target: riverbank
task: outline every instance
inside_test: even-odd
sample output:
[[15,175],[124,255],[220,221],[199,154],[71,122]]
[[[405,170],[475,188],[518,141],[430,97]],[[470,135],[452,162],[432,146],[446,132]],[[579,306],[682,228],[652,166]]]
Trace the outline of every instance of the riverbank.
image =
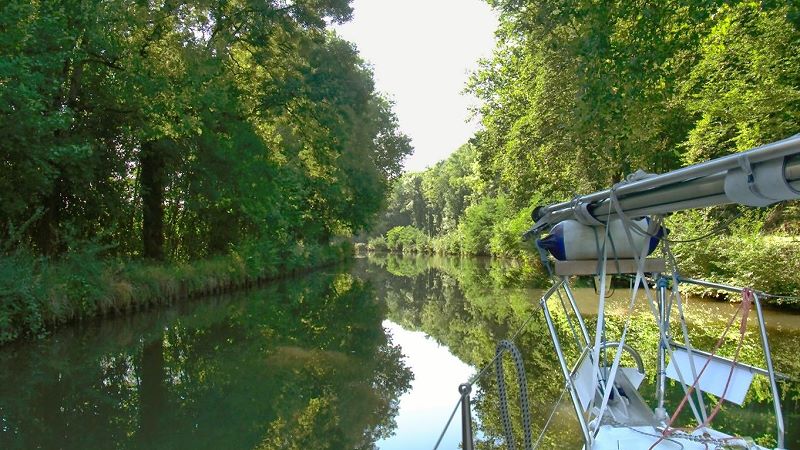
[[297,245],[287,251],[266,255],[254,253],[249,256],[237,253],[184,263],[153,263],[102,258],[93,250],[69,253],[58,260],[35,256],[23,250],[0,257],[0,345],[25,336],[39,336],[60,325],[92,317],[126,313],[164,304],[251,287],[265,281],[288,277],[344,260],[353,253],[349,243],[326,246],[309,246]]
[[[702,240],[692,241],[693,236],[678,236],[685,241],[671,244],[682,276],[709,280],[735,286],[745,286],[774,295],[763,298],[763,302],[777,309],[800,310],[800,244],[800,240],[795,236],[784,233],[764,234],[751,232],[738,234],[709,236]],[[439,237],[431,239],[418,230],[405,226],[391,230],[387,237],[373,238],[368,244],[360,246],[363,252],[382,253],[432,255],[467,257],[483,256],[515,260],[528,267],[527,278],[538,287],[544,287],[548,282],[548,277],[538,259],[538,255],[518,240],[497,253],[489,249],[482,255],[475,255],[458,248],[454,251],[437,244],[445,239]],[[686,291],[693,295],[712,299],[739,302],[739,298],[722,291],[686,285]]]

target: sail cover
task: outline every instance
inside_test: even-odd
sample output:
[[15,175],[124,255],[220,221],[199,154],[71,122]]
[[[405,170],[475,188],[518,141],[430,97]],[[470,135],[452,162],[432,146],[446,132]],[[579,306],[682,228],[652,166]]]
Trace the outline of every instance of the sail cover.
[[784,200],[800,199],[800,134],[744,152],[730,155],[659,175],[640,172],[609,189],[578,197],[570,201],[539,207],[534,212],[535,224],[530,233],[539,233],[564,220],[575,220],[586,225],[597,225],[615,217],[620,211],[628,217],[639,217],[718,205],[734,203],[752,206],[766,206]]

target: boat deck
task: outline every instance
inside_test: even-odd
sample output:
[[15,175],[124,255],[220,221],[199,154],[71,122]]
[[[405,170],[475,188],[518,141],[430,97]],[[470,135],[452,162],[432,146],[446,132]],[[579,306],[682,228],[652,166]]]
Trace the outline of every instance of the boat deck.
[[[660,439],[661,433],[650,426],[626,426],[604,425],[599,429],[591,450],[647,450]],[[706,429],[707,435],[698,430],[688,435],[682,435],[676,434],[659,442],[653,450],[706,450],[716,448],[719,443],[724,443],[732,448],[738,448],[758,450],[767,450],[762,447],[711,429]]]

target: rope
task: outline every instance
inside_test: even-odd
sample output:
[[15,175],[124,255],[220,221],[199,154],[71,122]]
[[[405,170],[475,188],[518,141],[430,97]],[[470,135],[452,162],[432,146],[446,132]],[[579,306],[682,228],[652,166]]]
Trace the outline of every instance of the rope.
[[[678,271],[677,263],[671,250],[669,242],[664,242],[663,251],[669,260],[672,270],[672,301],[674,301],[678,309],[682,334],[689,357],[690,368],[693,378],[697,379],[697,371],[692,353],[692,347],[684,312],[682,298],[679,290]],[[707,417],[705,402],[701,393],[697,392],[696,396],[700,409],[700,414],[698,414],[697,408],[693,402],[690,402],[690,406],[698,423],[704,422]],[[688,387],[678,366],[675,366],[684,393],[688,396]],[[674,359],[674,353],[665,335],[663,344],[669,352],[670,359]],[[699,415],[702,414],[702,419]]]
[[700,427],[708,426],[713,419],[720,410],[725,400],[725,396],[729,388],[730,384],[745,336],[747,328],[747,322],[749,315],[750,309],[754,301],[754,295],[752,289],[744,289],[742,292],[742,302],[741,307],[742,315],[739,340],[733,359],[726,383],[725,387],[718,403],[710,415]]
[[638,234],[652,238],[655,238],[667,243],[690,243],[700,241],[721,233],[723,231],[727,229],[734,221],[742,216],[743,212],[739,212],[725,221],[715,226],[707,233],[698,237],[681,240],[674,240],[666,238],[666,232],[660,236],[647,232],[634,223],[632,229]]
[[511,341],[503,340],[498,345],[496,351],[495,364],[500,404],[500,414],[506,438],[506,442],[508,450],[516,450],[516,446],[513,433],[510,416],[508,409],[508,398],[502,361],[501,354],[508,352],[511,356],[515,366],[519,388],[519,396],[522,419],[524,448],[527,450],[532,450],[532,439],[530,410],[527,389],[527,383],[524,365],[522,355],[516,346]]
[[[618,348],[614,357],[608,377],[603,387],[602,400],[597,417],[602,418],[614,387],[613,383],[620,364],[623,349],[631,321],[633,309],[640,284],[644,286],[645,292],[652,305],[653,301],[647,284],[643,279],[644,275],[643,271],[648,248],[645,244],[641,250],[641,255],[633,252],[637,267],[637,272],[628,312],[628,316],[623,329]],[[623,214],[616,197],[615,189],[611,188],[610,199],[622,221],[623,227],[630,246],[634,249],[636,248],[630,230],[631,221]],[[598,320],[598,327],[595,345],[598,347],[593,350],[599,353],[599,335],[601,331],[600,320],[604,313],[604,302],[602,298],[605,292],[605,281],[604,278],[601,282],[601,287]],[[601,276],[605,276],[606,257],[604,251]],[[599,362],[594,362],[593,367],[593,380],[596,376],[596,372],[599,368]],[[607,225],[605,234],[609,233]],[[603,323],[602,331],[606,331]]]
[[[670,428],[678,416],[685,406],[691,395],[696,390],[700,379],[707,368],[713,357],[720,348],[732,326],[736,317],[741,310],[742,318],[740,329],[740,339],[738,347],[737,345],[736,357],[738,357],[739,350],[744,339],[744,334],[746,331],[746,323],[752,298],[752,290],[746,289],[743,293],[743,302],[734,314],[730,318],[722,334],[715,345],[710,354],[691,386],[668,422],[662,434],[662,438],[655,442],[648,450],[652,450],[657,445],[664,439],[676,431]],[[719,403],[712,414],[702,422],[701,426],[706,426],[717,412],[722,403],[735,367],[735,359],[725,389]],[[749,292],[749,301],[747,296],[744,292]]]

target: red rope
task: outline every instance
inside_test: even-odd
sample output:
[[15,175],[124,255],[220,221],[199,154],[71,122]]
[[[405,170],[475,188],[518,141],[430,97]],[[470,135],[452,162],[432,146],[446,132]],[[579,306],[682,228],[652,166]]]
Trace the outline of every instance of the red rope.
[[733,362],[724,390],[719,402],[711,414],[700,426],[707,426],[714,417],[720,410],[725,398],[735,368],[735,364],[739,354],[743,341],[750,309],[754,299],[752,290],[747,288],[742,290],[742,302],[737,310],[729,320],[723,333],[716,343],[705,363],[668,422],[661,436],[655,443],[650,446],[648,450],[651,450],[675,431],[671,427],[695,390],[700,379],[706,369],[714,356],[721,346],[736,317],[741,310],[742,316],[740,327],[740,336]]
[[725,387],[718,403],[712,412],[703,423],[698,428],[704,427],[708,426],[713,419],[720,410],[725,400],[725,396],[729,388],[732,377],[735,371],[735,365],[738,360],[739,354],[744,341],[750,309],[754,300],[753,291],[750,289],[744,289],[742,292],[742,302],[739,309],[742,311],[742,318],[740,328],[740,336],[728,376]]

